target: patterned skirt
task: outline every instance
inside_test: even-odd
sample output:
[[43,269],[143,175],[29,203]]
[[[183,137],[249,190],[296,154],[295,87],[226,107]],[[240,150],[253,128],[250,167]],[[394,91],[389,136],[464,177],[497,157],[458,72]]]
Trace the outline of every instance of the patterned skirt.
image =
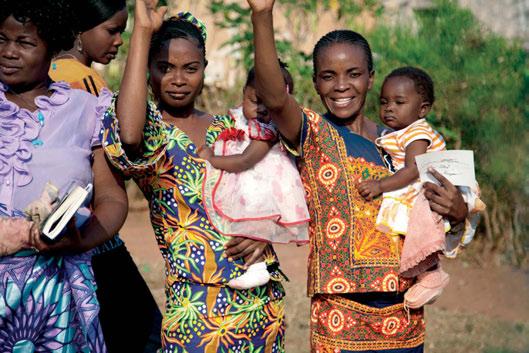
[[311,303],[311,353],[324,353],[371,352],[382,351],[386,353],[393,352],[419,353],[423,351],[425,325],[423,318],[423,310],[410,310],[409,314],[404,310],[402,296],[389,293],[368,293],[370,294],[332,295],[320,294],[313,297]]
[[[162,323],[162,349],[158,352],[165,353],[284,353],[284,298],[265,298],[262,292],[266,291],[266,286],[247,291],[234,291],[225,287],[216,287],[204,288],[204,291],[196,290],[200,286],[196,286],[190,291],[183,291],[184,299],[180,294],[178,300],[174,294],[182,288],[172,292],[167,301],[165,314]],[[205,303],[210,299],[216,304],[209,305]],[[282,292],[282,287],[276,287]]]
[[90,254],[71,256],[52,256],[37,254],[31,251],[24,251],[11,256],[0,257],[0,352],[22,352],[26,353],[43,352],[64,353],[69,352],[107,352],[98,319],[98,304],[95,293],[95,285],[90,263]]

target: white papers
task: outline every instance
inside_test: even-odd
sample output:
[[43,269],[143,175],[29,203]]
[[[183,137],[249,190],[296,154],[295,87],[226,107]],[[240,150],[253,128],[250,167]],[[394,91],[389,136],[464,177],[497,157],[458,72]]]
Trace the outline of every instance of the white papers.
[[477,185],[476,184],[474,165],[473,151],[469,150],[446,150],[448,151],[431,152],[416,156],[416,162],[419,172],[421,181],[424,182],[428,181],[438,184],[440,183],[428,172],[428,168],[433,168],[449,180],[453,184],[459,186],[467,186],[473,188]]

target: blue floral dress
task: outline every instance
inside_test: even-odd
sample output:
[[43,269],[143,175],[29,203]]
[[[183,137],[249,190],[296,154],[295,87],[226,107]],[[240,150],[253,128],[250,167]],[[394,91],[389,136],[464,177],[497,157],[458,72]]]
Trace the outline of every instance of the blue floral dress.
[[[83,91],[71,89],[65,82],[51,84],[49,88],[53,93],[50,97],[42,96],[36,98],[37,109],[33,112],[21,108],[5,98],[6,85],[0,84],[0,217],[24,217],[23,209],[41,194],[45,184],[50,181],[64,194],[73,183],[83,186],[93,180],[91,164],[93,149],[99,146],[100,119],[110,103],[111,93],[103,90],[99,99]],[[0,352],[51,352],[55,353],[80,352],[107,352],[98,318],[99,306],[96,296],[96,288],[91,265],[91,252],[69,256],[55,256],[28,250],[24,250],[10,256],[0,256]]]

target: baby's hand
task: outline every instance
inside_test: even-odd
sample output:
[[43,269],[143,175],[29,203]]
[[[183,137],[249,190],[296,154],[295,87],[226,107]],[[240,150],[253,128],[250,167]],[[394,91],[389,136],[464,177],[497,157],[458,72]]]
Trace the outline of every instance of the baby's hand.
[[275,0],[247,0],[247,1],[251,8],[253,13],[255,13],[267,11],[271,11],[273,8]]
[[378,196],[383,192],[381,188],[380,181],[378,180],[367,180],[369,181],[364,181],[358,184],[357,188],[361,196],[365,198],[366,200],[370,201],[377,197]]
[[206,145],[202,145],[197,149],[197,153],[200,158],[207,160],[214,156],[213,150],[207,146]]

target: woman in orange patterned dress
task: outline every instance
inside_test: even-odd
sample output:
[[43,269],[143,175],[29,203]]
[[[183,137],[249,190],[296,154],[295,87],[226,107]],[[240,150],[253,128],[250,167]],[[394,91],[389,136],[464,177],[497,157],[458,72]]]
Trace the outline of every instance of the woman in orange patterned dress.
[[[287,94],[279,69],[274,39],[272,11],[274,0],[248,0],[251,7],[254,30],[256,75],[258,95],[269,110],[287,146],[298,158],[300,173],[307,192],[307,199],[311,222],[309,226],[310,238],[308,293],[311,297],[311,352],[356,352],[417,353],[423,351],[424,331],[423,308],[405,313],[402,295],[414,282],[399,276],[399,259],[403,239],[377,231],[375,226],[380,200],[366,201],[358,192],[355,185],[363,180],[382,178],[390,173],[391,165],[389,158],[373,143],[383,129],[363,114],[366,96],[374,81],[374,70],[371,50],[366,39],[354,31],[340,30],[331,32],[322,37],[316,45],[313,55],[315,88],[327,110],[324,116],[300,107],[293,97]],[[456,223],[466,220],[467,208],[458,190],[439,174],[433,173],[443,185],[426,184],[426,194],[432,209]]]

